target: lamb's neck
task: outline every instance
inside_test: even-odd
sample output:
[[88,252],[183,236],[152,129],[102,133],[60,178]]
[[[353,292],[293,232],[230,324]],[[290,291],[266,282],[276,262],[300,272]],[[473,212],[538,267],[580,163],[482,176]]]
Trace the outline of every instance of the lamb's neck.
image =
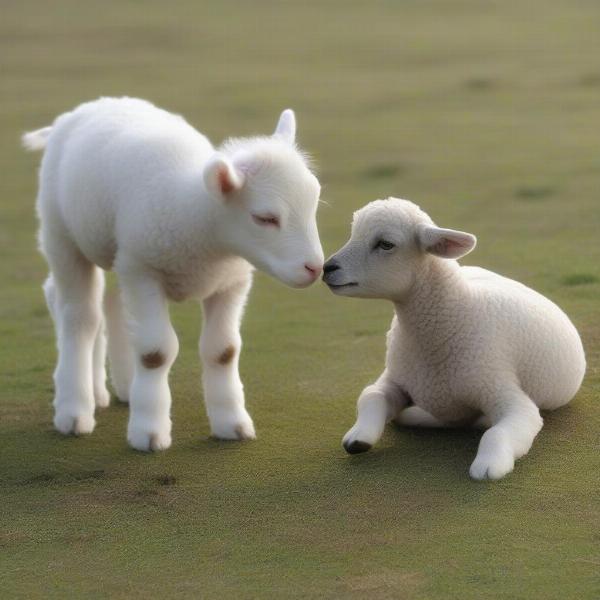
[[206,188],[201,171],[192,176],[179,190],[179,205],[178,217],[180,221],[178,232],[180,240],[185,240],[186,246],[192,255],[201,255],[206,256],[207,253],[216,258],[226,258],[234,255],[226,241],[226,237],[222,230],[224,219],[222,201],[212,196]]
[[427,340],[434,345],[433,340],[447,340],[462,327],[462,320],[457,308],[463,304],[468,292],[466,284],[457,261],[432,258],[417,275],[411,291],[403,300],[395,303],[396,314],[405,331],[417,338]]

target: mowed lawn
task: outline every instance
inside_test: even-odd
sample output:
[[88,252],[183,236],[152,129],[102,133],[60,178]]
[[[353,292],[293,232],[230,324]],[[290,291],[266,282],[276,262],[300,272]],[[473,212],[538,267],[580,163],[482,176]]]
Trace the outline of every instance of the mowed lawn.
[[[590,599],[600,597],[599,427],[600,423],[600,5],[590,1],[481,2],[444,0],[393,2],[163,2],[155,1],[51,2],[5,1],[0,8],[0,479],[0,595],[4,598],[197,598]],[[81,439],[60,437],[52,428],[54,334],[40,288],[47,268],[36,251],[34,203],[38,158],[19,149],[20,132],[48,124],[58,114],[99,95],[138,95],[183,115],[216,143],[227,136],[271,132],[282,107],[296,108],[300,143],[313,154],[323,186],[319,223],[325,254],[332,254],[347,238],[353,211],[372,199],[394,195],[416,200],[442,226],[472,231],[480,242],[467,261],[524,281],[559,303],[580,328],[588,356],[588,375],[575,401],[549,416],[530,453],[504,481],[478,484],[467,477],[480,434],[468,431],[389,430],[372,453],[350,457],[340,448],[341,437],[354,421],[356,397],[382,370],[390,304],[336,298],[320,283],[305,291],[293,291],[259,273],[243,324],[242,374],[259,438],[251,443],[212,441],[203,407],[197,349],[201,307],[191,302],[171,308],[182,349],[172,373],[174,444],[168,452],[146,456],[128,448],[125,438],[127,407],[116,402],[98,414],[95,434]]]

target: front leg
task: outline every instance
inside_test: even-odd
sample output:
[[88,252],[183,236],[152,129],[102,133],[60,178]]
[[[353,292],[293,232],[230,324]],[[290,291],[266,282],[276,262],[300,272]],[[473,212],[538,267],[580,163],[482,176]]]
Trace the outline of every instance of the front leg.
[[134,355],[134,373],[129,395],[130,413],[128,429],[128,441],[133,448],[143,451],[152,451],[166,449],[171,445],[171,420],[170,416],[171,396],[168,380],[169,371],[177,355],[179,347],[177,337],[170,322],[166,296],[160,283],[151,278],[137,273],[133,276],[118,275],[130,331]]
[[241,338],[239,330],[244,306],[251,284],[251,279],[209,297],[203,301],[204,319],[200,343],[200,353],[203,364],[203,380],[204,398],[212,435],[217,438],[239,440],[254,439],[256,435],[252,420],[245,408],[244,392],[238,369],[239,357],[241,349]]
[[351,454],[361,453],[367,451],[381,438],[386,424],[408,403],[408,399],[399,387],[389,380],[386,370],[375,383],[366,387],[359,397],[357,405],[357,420],[355,424],[344,436],[342,443],[346,451]]

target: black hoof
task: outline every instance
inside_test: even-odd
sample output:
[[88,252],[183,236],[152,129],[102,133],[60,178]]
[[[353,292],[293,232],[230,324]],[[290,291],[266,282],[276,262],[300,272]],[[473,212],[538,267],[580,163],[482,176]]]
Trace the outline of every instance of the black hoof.
[[366,452],[371,449],[372,445],[366,442],[360,441],[355,441],[351,443],[344,443],[344,448],[348,454],[357,454]]

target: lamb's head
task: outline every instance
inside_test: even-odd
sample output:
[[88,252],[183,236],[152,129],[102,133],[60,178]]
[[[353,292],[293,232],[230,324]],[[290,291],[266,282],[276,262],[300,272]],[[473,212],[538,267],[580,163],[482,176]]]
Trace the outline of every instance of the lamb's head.
[[417,274],[425,268],[427,261],[443,259],[457,259],[471,251],[476,243],[476,237],[468,233],[447,229],[438,228],[427,214],[411,202],[394,198],[372,202],[355,213],[349,241],[325,263],[323,279],[334,293],[347,296],[369,298],[381,298],[399,301],[406,297],[414,284]]
[[268,137],[228,140],[205,167],[204,180],[207,188],[216,199],[221,212],[219,220],[221,240],[232,250],[260,269],[293,287],[305,287],[313,283],[321,273],[324,259],[317,228],[316,215],[320,192],[319,182],[310,170],[306,158],[295,144],[295,116],[290,109],[282,113],[274,134]]

